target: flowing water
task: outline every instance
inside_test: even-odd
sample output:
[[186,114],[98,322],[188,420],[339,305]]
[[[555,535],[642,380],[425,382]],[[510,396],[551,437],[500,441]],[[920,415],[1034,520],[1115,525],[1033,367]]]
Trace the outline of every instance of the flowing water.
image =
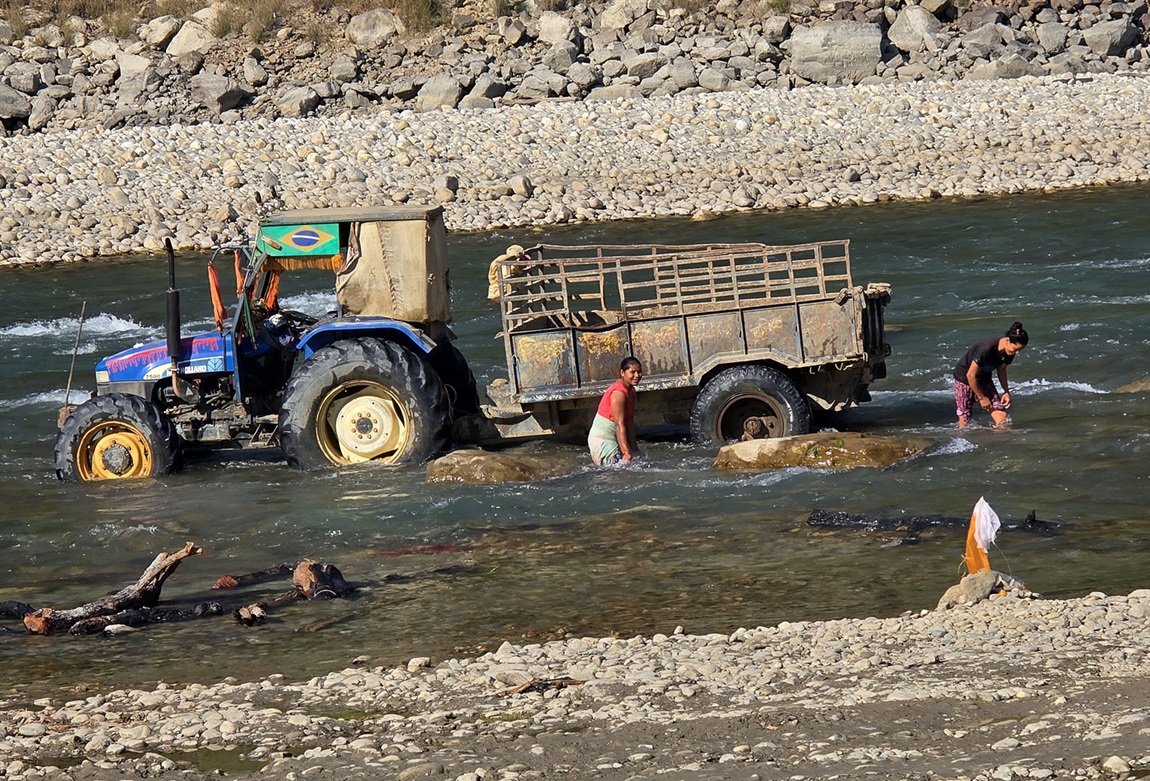
[[[1148,392],[1122,389],[1150,376],[1150,188],[1114,188],[1072,194],[737,216],[706,222],[672,220],[451,237],[453,308],[460,345],[482,385],[506,372],[496,310],[485,298],[487,263],[510,243],[763,241],[774,244],[850,237],[855,282],[890,282],[888,378],[872,386],[874,401],[833,421],[839,429],[926,436],[936,444],[928,453],[885,470],[724,473],[711,469],[714,452],[664,434],[644,445],[649,459],[637,469],[577,472],[533,485],[427,485],[422,468],[363,468],[305,475],[269,457],[212,459],[166,479],[78,485],[57,483],[51,465],[57,409],[65,397],[81,305],[87,306],[70,398],[85,399],[96,358],[162,334],[166,265],[156,257],[0,273],[0,599],[67,609],[132,583],[157,553],[195,540],[206,552],[184,562],[163,588],[165,603],[183,607],[214,597],[228,604],[275,597],[287,588],[285,581],[232,593],[208,591],[215,578],[312,558],[336,564],[360,590],[350,601],[274,604],[267,624],[247,629],[226,617],[156,626],[118,638],[0,636],[0,696],[31,696],[49,690],[284,674],[299,678],[346,666],[362,655],[374,665],[491,651],[503,640],[531,642],[574,636],[725,632],[744,626],[929,609],[960,576],[966,517],[982,495],[1005,521],[990,561],[1049,597],[1144,588],[1150,548]],[[1009,370],[1015,401],[1009,430],[956,429],[949,371],[971,342],[1002,333],[1013,320],[1023,320],[1032,342]],[[817,528],[806,523],[813,508],[898,519],[938,514],[959,522],[916,530]],[[202,256],[178,262],[187,331],[210,329]],[[315,276],[287,294],[288,307],[322,312],[333,300],[330,278]],[[1016,527],[1030,510],[1059,527],[1052,535]],[[533,448],[587,460],[578,446],[542,442]]]

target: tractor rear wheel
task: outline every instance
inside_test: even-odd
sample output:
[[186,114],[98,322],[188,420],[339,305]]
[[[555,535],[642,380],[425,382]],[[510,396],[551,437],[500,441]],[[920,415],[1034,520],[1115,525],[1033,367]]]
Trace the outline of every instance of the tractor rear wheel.
[[745,434],[753,438],[776,438],[809,433],[811,429],[811,412],[805,397],[785,374],[771,367],[759,365],[749,365],[726,369],[709,380],[696,399],[691,412],[690,425],[692,438],[698,443],[721,444],[742,439]]
[[449,444],[450,416],[448,397],[438,376],[421,357],[398,345],[373,339],[342,341],[316,351],[308,360],[297,366],[285,390],[280,415],[280,444],[290,465],[304,470],[374,461],[391,464],[417,464],[445,450]]
[[113,393],[94,397],[75,408],[65,421],[58,434],[54,452],[56,473],[59,479],[69,481],[90,481],[155,477],[170,473],[178,468],[180,453],[179,438],[170,420],[154,405],[137,396]]

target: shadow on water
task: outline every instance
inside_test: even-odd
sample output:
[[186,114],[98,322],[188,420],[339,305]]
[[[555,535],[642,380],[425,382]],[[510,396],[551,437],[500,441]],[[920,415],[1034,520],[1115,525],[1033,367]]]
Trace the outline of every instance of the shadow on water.
[[[166,479],[118,484],[59,485],[50,472],[56,408],[63,400],[81,300],[88,310],[73,392],[88,388],[96,358],[161,334],[166,276],[160,258],[91,263],[69,268],[11,271],[0,293],[0,361],[5,366],[0,422],[0,599],[71,608],[132,583],[157,553],[193,540],[206,552],[184,562],[164,586],[164,606],[188,606],[210,598],[229,606],[278,596],[287,581],[224,592],[209,589],[215,579],[312,557],[335,564],[359,588],[353,600],[273,605],[266,624],[247,628],[224,617],[157,626],[115,638],[0,635],[1,698],[163,681],[214,681],[281,673],[297,679],[345,667],[363,656],[373,665],[481,653],[505,641],[538,642],[572,636],[729,632],[741,626],[930,610],[944,590],[959,579],[965,531],[960,525],[914,523],[923,517],[965,518],[981,495],[1008,521],[990,555],[992,564],[1049,597],[1142,588],[1150,548],[1147,393],[1117,390],[1147,376],[1150,259],[1149,188],[1115,188],[1095,192],[728,217],[704,223],[672,220],[455,236],[451,240],[454,328],[481,384],[506,373],[497,312],[485,298],[487,263],[510,243],[759,241],[782,243],[850,237],[855,282],[889,281],[895,293],[888,311],[889,376],[872,387],[873,402],[825,422],[842,430],[925,436],[934,443],[928,452],[890,468],[829,472],[725,473],[712,469],[714,452],[689,446],[672,430],[649,431],[646,462],[636,469],[599,472],[585,467],[543,483],[476,486],[426,483],[423,468],[366,468],[314,473],[293,472],[274,453],[216,455]],[[949,370],[971,342],[1001,332],[1013,320],[1023,320],[1033,341],[1009,372],[1015,401],[1010,429],[956,429]],[[185,318],[211,328],[201,256],[180,258]],[[814,509],[880,517],[889,522],[873,528],[812,527],[807,521]],[[318,277],[286,295],[298,309],[328,306],[331,278]],[[1047,537],[1010,527],[1031,510],[1060,529]],[[536,447],[587,464],[579,445],[548,443]]]

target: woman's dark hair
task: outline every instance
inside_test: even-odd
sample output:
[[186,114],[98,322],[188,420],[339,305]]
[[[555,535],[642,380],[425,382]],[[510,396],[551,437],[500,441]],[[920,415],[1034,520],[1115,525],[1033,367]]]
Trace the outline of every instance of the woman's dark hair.
[[621,361],[620,366],[620,373],[629,369],[632,365],[641,367],[641,364],[639,360],[633,356],[628,356]]
[[1028,344],[1028,333],[1024,330],[1021,322],[1014,322],[1006,332],[1005,336],[1010,342],[1024,346]]

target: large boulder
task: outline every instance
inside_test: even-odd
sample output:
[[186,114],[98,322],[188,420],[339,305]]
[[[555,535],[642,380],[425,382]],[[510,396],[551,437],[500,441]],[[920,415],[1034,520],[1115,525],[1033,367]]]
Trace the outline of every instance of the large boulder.
[[1097,55],[1101,57],[1108,57],[1120,55],[1135,41],[1138,35],[1138,29],[1129,18],[1123,18],[1098,23],[1086,29],[1082,33],[1085,44]]
[[346,36],[352,44],[365,50],[377,49],[396,35],[402,35],[406,30],[405,26],[400,18],[390,11],[382,8],[376,8],[351,18],[346,29]]
[[936,51],[940,48],[938,39],[942,24],[932,13],[917,5],[909,5],[902,9],[888,31],[888,37],[891,43],[904,52]]
[[183,24],[179,31],[172,37],[165,50],[170,57],[177,59],[183,55],[194,52],[202,54],[208,52],[217,42],[216,36],[212,34],[207,26],[196,21],[189,20]]
[[427,473],[427,482],[460,482],[476,484],[486,484],[512,482],[533,482],[569,474],[578,467],[578,463],[572,459],[555,456],[546,456],[509,451],[493,452],[481,450],[457,450],[429,463]]
[[715,468],[730,470],[756,469],[769,470],[796,467],[843,469],[858,467],[884,467],[921,452],[931,444],[928,440],[920,438],[870,435],[852,432],[822,432],[800,436],[743,441],[722,447],[714,463]]
[[801,26],[795,29],[790,40],[791,72],[809,81],[826,84],[855,84],[876,73],[882,58],[882,30],[875,24],[851,21],[829,21],[807,27]]
[[452,75],[444,73],[431,76],[420,89],[417,98],[417,111],[429,111],[436,110],[444,106],[454,107],[458,104],[463,92],[462,87]]
[[0,82],[0,119],[12,119],[28,117],[32,110],[32,102],[28,96]]
[[235,80],[221,75],[205,73],[200,73],[190,79],[191,95],[192,99],[204,106],[210,111],[217,116],[226,111],[236,107],[251,97],[251,93]]

